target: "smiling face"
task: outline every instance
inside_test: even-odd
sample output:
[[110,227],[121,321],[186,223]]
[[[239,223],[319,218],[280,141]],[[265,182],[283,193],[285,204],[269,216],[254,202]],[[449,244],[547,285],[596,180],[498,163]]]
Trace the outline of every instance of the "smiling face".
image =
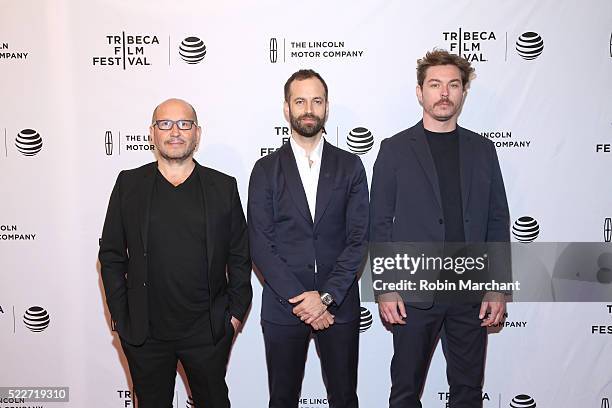
[[[175,122],[170,130],[160,130],[154,121],[150,128],[150,135],[161,159],[170,162],[182,162],[192,159],[194,153],[199,143],[201,134],[201,129],[195,122],[190,130],[180,130]],[[162,103],[156,108],[153,120],[170,120],[174,121],[183,120],[189,120],[198,121],[191,106],[184,101],[176,99],[171,99]]]
[[286,119],[291,123],[292,132],[304,137],[310,138],[315,136],[321,132],[326,121],[328,112],[328,104],[326,98],[325,88],[319,79],[313,77],[305,79],[293,81],[290,85],[289,101],[284,103],[284,111]]
[[452,121],[456,123],[458,115],[462,105],[465,94],[460,71],[455,65],[440,65],[438,66],[432,66],[427,69],[425,78],[422,86],[417,85],[416,91],[417,97],[423,108],[424,121],[428,121],[445,122]]

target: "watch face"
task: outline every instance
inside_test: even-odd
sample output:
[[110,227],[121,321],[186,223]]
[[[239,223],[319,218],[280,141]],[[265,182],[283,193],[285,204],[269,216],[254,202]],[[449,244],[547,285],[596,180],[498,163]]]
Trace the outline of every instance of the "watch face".
[[323,303],[327,306],[329,306],[332,302],[332,298],[330,294],[326,293],[321,296],[321,298]]

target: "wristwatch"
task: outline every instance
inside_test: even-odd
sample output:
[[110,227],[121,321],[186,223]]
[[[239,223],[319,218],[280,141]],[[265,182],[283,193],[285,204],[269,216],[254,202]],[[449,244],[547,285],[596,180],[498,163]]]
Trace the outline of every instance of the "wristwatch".
[[329,306],[333,303],[334,299],[333,298],[329,293],[325,292],[326,293],[321,293],[320,296],[322,302],[325,306]]

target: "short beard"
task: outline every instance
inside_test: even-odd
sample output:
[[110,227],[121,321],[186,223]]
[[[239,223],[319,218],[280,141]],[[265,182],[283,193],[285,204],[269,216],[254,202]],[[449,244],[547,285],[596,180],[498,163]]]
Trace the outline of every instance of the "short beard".
[[172,157],[168,155],[161,149],[157,149],[159,154],[161,157],[169,162],[180,163],[182,163],[189,159],[191,159],[196,149],[196,144],[194,143],[183,155],[176,157]]
[[[309,138],[316,136],[322,130],[324,126],[324,122],[321,118],[311,114],[306,114],[299,117],[295,117],[290,113],[290,120],[291,126],[293,131],[304,137]],[[304,118],[311,118],[315,120],[314,124],[310,126],[305,126],[301,125],[300,120]]]

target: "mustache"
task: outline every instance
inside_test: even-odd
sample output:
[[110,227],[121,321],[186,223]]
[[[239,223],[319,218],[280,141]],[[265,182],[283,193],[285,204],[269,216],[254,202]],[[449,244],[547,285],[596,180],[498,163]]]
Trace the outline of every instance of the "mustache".
[[450,105],[453,106],[454,104],[453,102],[446,98],[442,98],[442,99],[434,104],[434,106],[436,106],[445,103]]

